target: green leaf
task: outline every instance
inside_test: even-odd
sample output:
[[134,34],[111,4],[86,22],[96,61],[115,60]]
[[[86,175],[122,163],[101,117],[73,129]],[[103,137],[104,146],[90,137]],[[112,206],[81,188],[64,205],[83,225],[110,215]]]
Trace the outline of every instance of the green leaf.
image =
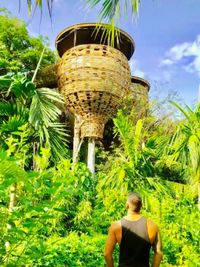
[[49,124],[50,123],[58,119],[58,117],[61,113],[60,109],[55,105],[64,103],[63,102],[63,98],[60,94],[53,90],[46,88],[40,88],[42,89],[37,89],[36,93],[33,97],[30,109],[29,122],[37,129],[38,129],[39,125],[44,124],[47,128]]
[[11,78],[9,76],[5,75],[6,76],[0,76],[0,90],[6,90],[4,89],[8,90],[9,86],[10,87],[12,79],[11,81]]

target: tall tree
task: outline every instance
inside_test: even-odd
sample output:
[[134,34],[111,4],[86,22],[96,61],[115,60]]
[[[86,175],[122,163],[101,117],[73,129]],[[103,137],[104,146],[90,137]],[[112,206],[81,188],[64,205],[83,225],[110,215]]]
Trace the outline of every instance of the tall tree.
[[197,104],[196,108],[193,110],[187,105],[184,109],[176,103],[172,102],[181,112],[185,119],[181,122],[180,122],[172,140],[169,148],[169,152],[171,155],[171,164],[177,161],[181,163],[183,167],[187,165],[189,169],[189,173],[191,180],[192,184],[198,186],[198,191],[199,209],[200,207],[200,104]]
[[47,48],[47,40],[42,37],[37,38],[29,36],[25,23],[21,20],[14,17],[5,10],[0,10],[1,14],[0,15],[0,75],[5,74],[9,72],[19,73],[26,73],[35,70],[40,57],[42,49],[46,47],[42,62],[40,67],[43,67],[55,62],[55,55],[51,50]]

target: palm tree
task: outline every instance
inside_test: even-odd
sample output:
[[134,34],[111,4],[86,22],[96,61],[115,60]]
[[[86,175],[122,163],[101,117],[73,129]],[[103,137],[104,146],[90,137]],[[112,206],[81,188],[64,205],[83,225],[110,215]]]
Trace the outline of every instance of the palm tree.
[[27,124],[29,125],[29,133],[27,139],[27,143],[31,144],[35,155],[38,151],[39,153],[40,148],[45,146],[50,148],[52,153],[52,160],[57,160],[67,155],[68,151],[66,147],[66,139],[67,135],[65,125],[59,122],[59,116],[62,112],[58,106],[64,103],[62,96],[54,90],[46,88],[36,88],[34,83],[30,81],[24,76],[18,76],[0,76],[0,91],[1,95],[0,110],[0,131],[1,133],[0,144],[4,149],[8,146],[5,141],[10,137],[17,138],[20,131],[23,131],[23,126]]
[[199,208],[200,206],[200,104],[197,105],[194,111],[188,106],[183,108],[174,102],[170,102],[174,105],[179,109],[185,118],[182,122],[179,123],[177,130],[172,138],[171,143],[169,148],[169,152],[171,155],[171,164],[178,161],[184,166],[187,166],[189,169],[189,173],[191,177],[191,182],[196,186],[198,186],[198,196]]
[[128,8],[132,9],[131,10],[131,14],[133,15],[138,12],[140,0],[126,0],[122,2],[118,0],[86,0],[86,3],[91,9],[98,5],[101,5],[101,8],[99,14],[100,21],[105,20],[107,20],[108,23],[116,23],[121,15],[124,13],[128,14]]
[[115,133],[119,138],[117,146],[113,150],[111,155],[106,155],[106,162],[99,166],[101,170],[106,173],[105,180],[105,185],[115,188],[119,190],[124,189],[129,190],[135,190],[142,191],[143,195],[147,194],[148,188],[153,188],[159,192],[167,193],[169,184],[165,189],[166,183],[156,172],[155,164],[159,159],[157,144],[153,141],[159,136],[149,137],[149,131],[144,118],[143,120],[133,121],[131,115],[124,114],[122,110],[119,110],[117,116],[114,120],[115,128]]
[[[105,20],[109,21],[108,22],[108,23],[116,21],[120,16],[123,12],[129,13],[128,12],[128,7],[132,8],[131,9],[131,14],[134,15],[139,10],[139,6],[140,0],[123,0],[123,4],[118,0],[85,0],[85,4],[91,9],[98,5],[102,6],[101,7],[99,14],[100,21]],[[48,9],[48,10],[50,17],[52,17],[52,13],[53,5],[54,0],[27,0],[28,10],[29,14],[31,15],[36,8],[38,7],[42,10],[44,2],[45,4],[46,2]],[[19,4],[20,6],[20,2],[19,0]]]
[[[123,2],[118,0],[84,0],[85,6],[88,8],[92,9],[98,5],[99,5],[101,6],[100,10],[98,14],[99,20],[100,23],[104,21],[108,23],[107,27],[105,29],[105,33],[108,37],[108,40],[111,45],[115,44],[114,43],[114,38],[118,34],[118,30],[115,27],[117,24],[121,16],[131,14],[132,16],[138,13],[139,8],[140,0],[124,0]],[[51,21],[52,21],[52,16],[53,4],[54,0],[27,0],[28,11],[29,15],[32,15],[37,7],[39,7],[41,11],[41,16],[44,3],[46,3]],[[19,1],[19,7],[20,5],[20,0]],[[129,10],[131,11],[129,14]]]

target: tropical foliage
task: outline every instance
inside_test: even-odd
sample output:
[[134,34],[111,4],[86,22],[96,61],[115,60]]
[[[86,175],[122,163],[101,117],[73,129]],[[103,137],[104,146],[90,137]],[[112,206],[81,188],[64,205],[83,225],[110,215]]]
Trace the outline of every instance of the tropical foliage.
[[[162,234],[164,255],[162,267],[196,267],[200,266],[199,222],[200,218],[197,202],[197,183],[199,179],[199,142],[200,136],[199,105],[195,108],[181,107],[173,103],[185,116],[177,121],[169,118],[158,118],[151,114],[146,118],[136,120],[135,111],[121,109],[114,120],[114,137],[112,146],[106,151],[100,145],[97,149],[96,175],[92,176],[84,162],[73,164],[66,143],[68,137],[64,126],[59,119],[62,109],[63,99],[56,90],[45,88],[37,88],[34,82],[35,75],[27,77],[27,71],[38,69],[34,63],[30,69],[24,67],[25,73],[12,69],[11,65],[5,62],[5,68],[10,72],[0,77],[0,226],[1,233],[0,244],[0,266],[36,266],[99,267],[104,266],[103,251],[108,227],[113,220],[119,219],[126,214],[125,203],[128,192],[133,191],[139,192],[143,198],[143,214],[151,218],[158,224]],[[117,263],[118,253],[118,247],[115,254],[115,262]],[[19,62],[24,66],[23,59],[19,58]],[[30,54],[36,48],[30,47]],[[38,5],[43,1],[37,1]]]
[[14,17],[5,10],[0,8],[0,75],[3,75],[9,72],[15,72],[25,73],[29,72],[34,71],[36,67],[43,49],[45,46],[45,51],[41,65],[43,67],[55,62],[55,55],[51,50],[47,48],[47,40],[41,36],[40,38],[30,37],[26,28],[26,24],[21,20]]
[[[83,9],[92,9],[96,7],[96,6],[101,8],[98,14],[99,22],[100,23],[101,23],[105,22],[109,24],[105,25],[104,37],[103,39],[111,45],[113,46],[114,44],[114,39],[119,36],[119,29],[117,28],[116,27],[119,21],[120,17],[124,16],[128,17],[130,16],[134,16],[138,13],[139,9],[140,0],[126,0],[122,1],[116,0],[85,0],[81,3]],[[27,0],[27,1],[28,12],[31,17],[33,15],[36,8],[39,8],[41,12],[41,17],[44,4],[47,6],[47,9],[52,23],[53,18],[52,15],[54,0]],[[97,30],[98,32],[98,28],[97,26]]]
[[196,184],[200,182],[200,105],[199,103],[194,111],[188,106],[184,109],[178,105],[179,104],[174,103],[180,111],[181,111],[185,118],[178,126],[177,130],[171,143],[170,150],[172,153],[171,161],[173,162],[180,161],[184,166],[188,166],[190,171],[189,174],[190,174],[191,182],[196,183]]
[[[118,219],[125,214],[125,202],[127,194],[130,190],[136,190],[142,194],[144,203],[143,214],[151,218],[158,223],[162,233],[164,246],[164,257],[162,266],[166,267],[177,266],[199,266],[199,213],[196,203],[196,193],[187,185],[166,181],[161,177],[149,177],[148,172],[148,163],[140,159],[146,156],[147,151],[139,152],[139,132],[145,131],[138,122],[133,130],[133,136],[125,136],[130,139],[127,143],[123,141],[120,148],[116,148],[106,155],[107,164],[98,166],[99,170],[94,179],[83,162],[72,166],[70,159],[64,159],[54,166],[49,166],[49,158],[50,154],[48,149],[42,149],[41,154],[36,157],[38,171],[24,170],[19,165],[21,158],[17,155],[11,157],[12,146],[0,154],[0,172],[1,182],[0,186],[1,206],[1,230],[3,234],[1,241],[2,266],[51,266],[105,266],[102,254],[108,226],[112,220]],[[10,187],[13,183],[17,183],[18,187],[17,205],[10,213],[8,209]],[[124,114],[120,111],[115,121],[119,138],[123,139],[122,125],[117,124]],[[132,138],[133,142],[133,150],[128,144]],[[103,159],[105,155],[102,151],[99,156]],[[142,162],[142,168],[137,165],[138,161]],[[9,247],[4,246],[9,243]],[[117,253],[115,257],[117,262]]]
[[[0,131],[1,133],[0,144],[3,149],[7,149],[8,144],[12,143],[13,147],[13,153],[17,152],[19,145],[19,139],[21,143],[22,141],[21,148],[27,148],[26,154],[30,154],[29,159],[33,160],[34,154],[35,156],[41,147],[49,147],[52,151],[53,160],[57,160],[67,155],[66,140],[67,133],[64,125],[59,122],[59,115],[61,114],[61,110],[56,106],[59,104],[63,104],[63,100],[60,94],[54,90],[43,88],[37,89],[33,82],[29,81],[25,76],[21,75],[15,76],[0,76],[0,91],[1,95],[0,108],[0,124],[1,122]],[[26,162],[29,166],[30,162]]]
[[[129,7],[132,15],[138,12],[140,0],[126,0],[122,2],[123,1],[115,0],[85,0],[85,4],[90,8],[94,8],[96,6],[101,6],[99,14],[100,21],[104,20],[104,19],[108,21],[110,23],[116,21],[120,17],[121,13],[125,14],[128,13]],[[42,10],[44,4],[46,4],[48,8],[48,10],[50,17],[52,16],[52,12],[54,0],[28,0],[27,3],[28,9],[28,13],[31,15],[35,8],[39,7]]]

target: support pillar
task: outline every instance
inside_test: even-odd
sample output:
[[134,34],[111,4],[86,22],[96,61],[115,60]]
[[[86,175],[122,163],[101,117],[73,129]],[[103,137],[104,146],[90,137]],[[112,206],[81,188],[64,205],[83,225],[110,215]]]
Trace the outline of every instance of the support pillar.
[[81,127],[80,121],[77,115],[75,115],[74,126],[74,130],[73,145],[73,163],[77,163],[78,161],[78,156],[80,148],[80,125]]
[[88,141],[88,152],[87,165],[92,174],[94,175],[95,171],[95,139],[93,138],[89,138]]

